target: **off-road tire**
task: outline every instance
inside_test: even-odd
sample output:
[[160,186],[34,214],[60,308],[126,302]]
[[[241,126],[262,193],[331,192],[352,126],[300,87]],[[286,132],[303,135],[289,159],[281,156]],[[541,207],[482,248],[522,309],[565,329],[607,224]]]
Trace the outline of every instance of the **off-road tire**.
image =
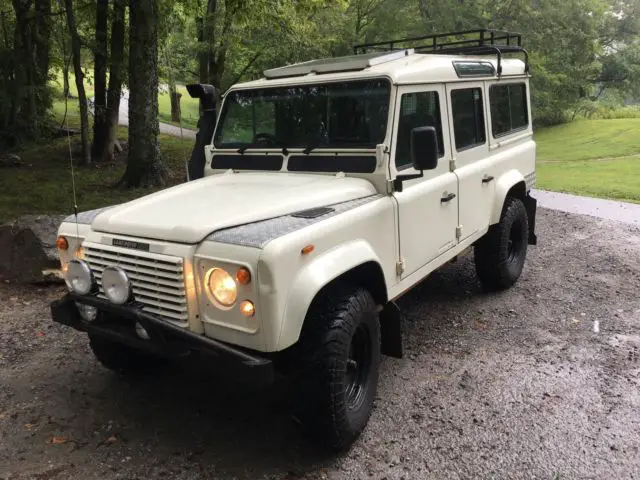
[[507,289],[516,282],[522,273],[526,257],[528,241],[528,217],[524,203],[519,198],[507,197],[503,209],[499,223],[491,226],[485,236],[477,242],[474,248],[474,255],[476,271],[481,282],[486,289],[494,291]]
[[302,363],[302,373],[298,386],[297,404],[294,408],[298,417],[311,435],[324,446],[336,451],[347,449],[358,437],[366,426],[372,410],[377,388],[380,358],[380,326],[377,306],[371,294],[362,288],[343,287],[323,292],[313,302],[307,315],[299,344]]
[[102,337],[89,335],[90,346],[97,360],[105,367],[119,374],[140,374],[149,372],[165,365],[168,361],[164,358],[140,351]]

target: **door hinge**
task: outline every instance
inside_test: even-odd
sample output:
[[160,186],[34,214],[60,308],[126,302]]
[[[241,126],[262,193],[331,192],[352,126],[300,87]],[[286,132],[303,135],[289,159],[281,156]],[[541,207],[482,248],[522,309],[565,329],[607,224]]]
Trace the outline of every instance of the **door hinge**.
[[456,165],[456,161],[455,159],[451,159],[449,162],[450,173],[455,171],[457,167]]
[[462,237],[462,233],[463,227],[464,226],[460,225],[456,227],[456,238],[458,241]]
[[396,272],[398,276],[400,276],[404,273],[405,269],[405,263],[404,259],[402,259],[396,263]]

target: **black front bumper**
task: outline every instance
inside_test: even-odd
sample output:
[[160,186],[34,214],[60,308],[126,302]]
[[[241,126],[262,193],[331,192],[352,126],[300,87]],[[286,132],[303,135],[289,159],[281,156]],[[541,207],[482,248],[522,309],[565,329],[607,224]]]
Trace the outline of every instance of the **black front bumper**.
[[[96,336],[101,336],[136,349],[167,358],[181,358],[193,353],[215,356],[217,364],[227,372],[232,371],[248,383],[264,385],[272,383],[274,379],[274,370],[272,361],[231,345],[191,332],[149,313],[144,312],[140,305],[116,305],[94,296],[81,296],[70,292],[64,297],[51,303],[52,318],[56,322]],[[96,307],[100,311],[96,320],[89,322],[82,318],[76,306],[76,302]],[[149,334],[150,339],[144,340],[135,333],[135,322],[140,323]]]

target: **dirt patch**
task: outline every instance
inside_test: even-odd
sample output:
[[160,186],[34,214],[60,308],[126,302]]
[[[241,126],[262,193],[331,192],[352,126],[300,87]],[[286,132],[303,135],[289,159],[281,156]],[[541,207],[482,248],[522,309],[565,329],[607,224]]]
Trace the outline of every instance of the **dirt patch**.
[[0,285],[0,478],[66,479],[71,478],[281,479],[566,478],[634,478],[640,475],[640,237],[640,231],[633,226],[541,210],[538,227],[540,245],[531,249],[523,277],[513,289],[499,294],[482,293],[469,258],[447,266],[404,297],[406,359],[384,359],[377,404],[368,429],[350,452],[342,457],[324,457],[308,444],[283,407],[281,390],[256,391],[223,381],[206,366],[176,366],[156,376],[134,380],[120,378],[101,368],[90,354],[85,336],[51,323],[48,302],[64,293],[61,288],[17,288],[9,284]]

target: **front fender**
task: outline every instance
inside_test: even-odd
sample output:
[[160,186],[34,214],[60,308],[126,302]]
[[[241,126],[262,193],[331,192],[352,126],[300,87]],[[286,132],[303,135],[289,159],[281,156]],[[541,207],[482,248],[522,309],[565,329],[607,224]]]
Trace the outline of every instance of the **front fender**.
[[520,171],[514,169],[503,174],[497,181],[493,205],[492,206],[490,224],[492,225],[498,223],[500,219],[504,202],[508,192],[510,191],[512,187],[520,183],[524,183],[525,181],[524,177]]
[[334,248],[324,253],[297,273],[288,294],[282,321],[278,344],[280,351],[294,344],[299,338],[306,315],[311,303],[319,291],[325,286],[343,274],[365,263],[373,261],[380,265],[379,259],[370,244],[363,240],[354,240]]

